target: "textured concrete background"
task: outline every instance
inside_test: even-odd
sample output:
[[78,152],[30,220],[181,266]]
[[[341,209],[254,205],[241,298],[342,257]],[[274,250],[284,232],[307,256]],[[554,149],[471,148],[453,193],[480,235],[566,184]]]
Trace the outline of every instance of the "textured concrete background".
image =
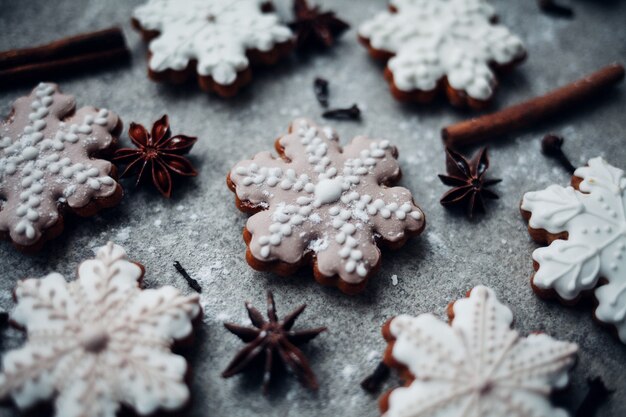
[[[64,92],[76,95],[79,105],[105,106],[121,115],[127,127],[130,121],[148,124],[167,112],[174,131],[200,137],[190,156],[200,175],[176,188],[171,201],[150,190],[136,190],[128,180],[123,204],[94,218],[69,221],[64,234],[35,256],[20,255],[6,242],[0,244],[0,309],[12,309],[10,294],[17,279],[58,271],[73,279],[77,263],[92,255],[92,248],[111,240],[124,246],[132,258],[147,266],[146,285],[152,287],[168,284],[190,291],[171,265],[177,259],[203,286],[204,321],[197,332],[196,345],[183,351],[190,361],[192,402],[185,416],[377,416],[377,398],[362,391],[357,383],[374,368],[384,347],[379,327],[393,314],[433,312],[443,317],[446,305],[480,282],[493,287],[514,312],[517,327],[523,334],[537,329],[580,344],[579,362],[572,374],[572,386],[557,399],[573,411],[586,391],[586,377],[601,376],[616,393],[602,408],[597,416],[614,417],[626,415],[626,347],[592,321],[591,308],[569,308],[537,298],[530,289],[531,253],[536,246],[529,238],[517,208],[523,192],[569,181],[565,172],[541,155],[539,140],[548,130],[567,136],[566,151],[576,163],[601,154],[624,169],[626,130],[626,92],[624,86],[583,111],[490,145],[493,176],[504,180],[494,189],[502,198],[489,206],[489,214],[471,222],[441,208],[437,200],[446,189],[435,176],[445,170],[439,128],[469,116],[444,104],[422,107],[398,104],[390,96],[380,68],[357,43],[353,28],[330,53],[288,60],[276,68],[255,72],[253,85],[233,100],[226,101],[201,93],[195,86],[177,87],[155,84],[146,78],[145,46],[129,25],[130,10],[141,1],[0,1],[0,50],[35,45],[59,37],[114,25],[123,25],[133,56],[131,65],[59,80]],[[319,121],[321,112],[310,86],[317,75],[331,79],[331,105],[342,106],[356,102],[364,109],[363,122],[333,122],[344,144],[357,133],[386,138],[398,145],[404,177],[401,184],[411,189],[427,216],[426,232],[397,253],[385,253],[381,269],[360,296],[348,297],[335,290],[317,285],[308,270],[288,279],[252,271],[244,260],[245,246],[240,233],[247,217],[238,211],[224,180],[229,168],[240,159],[270,148],[294,116],[308,116]],[[577,13],[574,20],[558,20],[539,14],[534,1],[497,1],[502,21],[525,40],[530,55],[526,63],[502,81],[494,108],[539,94],[611,62],[626,59],[626,1],[572,1]],[[247,323],[243,302],[248,299],[263,309],[266,288],[275,291],[279,312],[284,314],[303,302],[309,306],[297,325],[304,327],[327,325],[330,330],[305,347],[322,387],[317,393],[308,393],[290,376],[275,384],[268,398],[261,396],[259,375],[247,374],[224,381],[219,375],[241,343],[221,326],[224,320]],[[324,2],[355,26],[386,6],[381,0]],[[31,91],[31,84],[0,92],[0,113],[7,115],[12,100]],[[7,328],[0,339],[2,352],[22,345],[23,333]],[[0,417],[17,416],[13,406],[0,407]],[[283,15],[288,13],[286,0],[279,3]],[[386,389],[398,384],[395,376],[386,383]],[[120,142],[129,143],[125,133]]]

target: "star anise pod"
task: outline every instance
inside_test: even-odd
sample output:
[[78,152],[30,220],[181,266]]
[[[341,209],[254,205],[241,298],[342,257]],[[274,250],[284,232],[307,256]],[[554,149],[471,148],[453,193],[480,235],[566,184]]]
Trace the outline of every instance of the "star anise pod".
[[280,321],[277,315],[272,291],[268,291],[267,296],[268,309],[267,314],[269,320],[265,320],[261,313],[247,301],[245,305],[250,319],[254,327],[246,327],[231,323],[224,323],[225,328],[240,338],[246,345],[234,358],[222,374],[225,379],[241,372],[258,359],[264,359],[263,392],[267,394],[274,366],[277,360],[281,362],[283,366],[291,370],[297,377],[302,385],[313,390],[318,389],[318,383],[306,357],[297,346],[307,342],[327,329],[323,327],[297,331],[291,330],[297,318],[304,310],[307,305],[302,305]]
[[306,0],[294,0],[294,10],[295,20],[289,24],[290,27],[296,35],[297,48],[303,50],[309,47],[327,48],[333,46],[335,39],[351,26],[336,16],[334,12],[330,11],[321,11],[319,6],[310,6]]
[[485,208],[484,199],[499,199],[498,195],[486,188],[502,181],[499,179],[486,179],[485,174],[489,167],[489,160],[486,148],[481,149],[469,162],[465,157],[449,148],[446,148],[446,157],[447,175],[438,175],[443,184],[454,187],[443,195],[440,202],[443,206],[458,206],[465,207],[470,218],[477,212],[484,212]]
[[125,177],[137,174],[137,185],[144,179],[144,175],[147,170],[152,177],[153,183],[163,196],[170,198],[172,190],[172,174],[183,176],[196,176],[197,172],[188,160],[183,155],[190,151],[198,138],[183,135],[171,136],[169,125],[168,116],[164,115],[161,119],[155,122],[150,133],[141,124],[131,123],[129,130],[129,136],[136,148],[122,148],[116,151],[113,160],[127,165],[121,176]]

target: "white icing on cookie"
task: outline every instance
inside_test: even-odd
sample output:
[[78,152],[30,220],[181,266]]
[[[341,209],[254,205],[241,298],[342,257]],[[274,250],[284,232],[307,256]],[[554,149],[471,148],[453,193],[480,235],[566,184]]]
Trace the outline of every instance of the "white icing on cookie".
[[280,23],[276,13],[262,13],[262,7],[268,0],[169,0],[151,0],[134,10],[133,16],[145,30],[161,32],[149,45],[151,55],[149,66],[154,71],[161,72],[169,69],[178,71],[186,69],[190,61],[197,61],[197,73],[203,76],[211,76],[216,83],[223,85],[230,85],[235,81],[238,72],[247,68],[249,64],[246,52],[253,49],[266,52],[283,42],[290,40],[292,36],[290,29]]
[[392,352],[393,358],[408,369],[415,378],[408,386],[395,389],[389,397],[389,408],[383,417],[530,417],[567,417],[566,410],[553,407],[547,397],[553,388],[562,388],[568,384],[568,370],[574,363],[578,345],[571,343],[558,341],[545,334],[532,334],[524,338],[511,328],[513,317],[511,311],[497,300],[495,293],[487,287],[476,286],[469,297],[456,301],[453,307],[454,319],[450,326],[429,313],[416,316],[401,315],[392,320],[389,330],[396,340]]
[[360,26],[359,35],[367,40],[374,49],[386,51],[396,55],[387,62],[396,87],[403,91],[433,91],[442,78],[446,76],[450,86],[456,90],[464,91],[471,97],[478,100],[486,100],[491,97],[497,80],[489,65],[505,65],[523,57],[526,52],[520,39],[512,34],[504,26],[491,24],[496,12],[485,0],[393,0],[389,2],[397,11],[384,11]]
[[[534,285],[541,289],[554,289],[564,300],[574,300],[582,291],[595,289],[594,294],[599,303],[595,315],[598,320],[616,327],[622,342],[626,344],[626,226],[625,199],[626,179],[622,170],[608,164],[604,159],[598,157],[589,160],[588,166],[577,169],[573,175],[583,179],[578,191],[571,187],[552,185],[542,191],[530,192],[524,195],[521,208],[532,213],[528,225],[534,229],[543,229],[553,234],[568,232],[567,240],[556,239],[548,247],[538,248],[533,253],[533,259],[540,265],[533,279]],[[609,283],[598,287],[600,277],[606,279]]]
[[74,111],[75,103],[73,97],[61,94],[55,84],[40,83],[28,97],[23,97],[15,101],[13,117],[0,127],[0,199],[8,200],[0,209],[0,231],[8,231],[13,241],[24,246],[33,244],[40,238],[43,230],[54,225],[59,220],[58,205],[62,200],[72,207],[79,208],[85,206],[94,198],[108,197],[116,191],[117,183],[110,177],[111,163],[103,160],[92,159],[90,154],[109,147],[114,140],[110,133],[118,123],[118,116],[105,109],[97,110],[91,107],[85,107],[70,115]]
[[20,409],[25,409],[40,401],[56,396],[55,408],[57,417],[114,417],[121,404],[129,406],[141,415],[152,413],[159,408],[174,410],[185,404],[190,394],[184,380],[187,367],[184,358],[169,352],[173,341],[189,336],[192,330],[191,320],[200,313],[198,295],[184,296],[176,289],[168,286],[140,291],[138,284],[143,274],[142,268],[127,260],[126,252],[120,247],[110,243],[98,250],[95,259],[84,261],[78,269],[78,280],[68,283],[60,274],[52,273],[40,279],[28,279],[18,283],[15,294],[18,303],[11,319],[27,330],[28,340],[24,347],[6,353],[3,358],[3,370],[0,376],[0,397],[11,396]]
[[255,258],[265,261],[278,260],[289,263],[296,263],[310,250],[315,250],[318,270],[328,277],[338,275],[349,283],[360,283],[378,262],[380,254],[374,237],[381,237],[388,241],[396,242],[404,238],[406,231],[413,232],[420,230],[424,222],[423,213],[413,202],[410,191],[400,187],[387,188],[380,183],[398,176],[399,171],[394,148],[387,140],[373,140],[358,136],[342,150],[333,131],[324,129],[305,119],[298,119],[292,123],[290,133],[279,140],[289,161],[274,158],[269,152],[260,153],[251,160],[239,162],[231,171],[230,178],[235,185],[238,199],[260,206],[268,206],[268,210],[256,214],[249,219],[246,227],[253,237],[249,247]]

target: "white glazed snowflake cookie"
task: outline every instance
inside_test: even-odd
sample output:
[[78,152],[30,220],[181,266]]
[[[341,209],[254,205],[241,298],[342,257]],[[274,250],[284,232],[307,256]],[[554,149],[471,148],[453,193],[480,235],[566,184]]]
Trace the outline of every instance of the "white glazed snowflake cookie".
[[449,306],[450,325],[430,314],[422,314],[418,316],[400,315],[389,321],[383,328],[383,334],[389,343],[385,356],[385,363],[401,370],[404,377],[408,379],[406,386],[392,390],[380,400],[383,417],[460,417],[567,417],[567,411],[552,406],[548,397],[553,389],[564,388],[568,383],[568,370],[573,366],[578,348],[576,344],[556,340],[545,334],[534,334],[524,337],[511,328],[513,320],[512,312],[497,299],[492,289],[477,285],[466,298],[460,299]]
[[78,269],[78,280],[68,283],[59,273],[52,273],[40,279],[29,279],[19,282],[15,291],[17,306],[11,317],[13,322],[26,330],[28,339],[24,347],[6,353],[3,358],[3,369],[0,375],[0,397],[11,397],[20,409],[25,409],[41,401],[55,397],[55,415],[59,417],[114,417],[121,404],[131,407],[140,415],[149,414],[160,408],[167,410],[178,409],[187,402],[189,395],[184,379],[187,368],[185,359],[171,353],[170,348],[174,341],[189,337],[192,331],[192,320],[201,313],[197,295],[183,296],[177,289],[167,286],[156,289],[140,290],[139,285],[144,272],[143,267],[128,260],[123,248],[110,243],[98,250],[95,259],[84,261]]
[[114,180],[114,167],[109,161],[93,158],[112,148],[123,125],[117,115],[105,109],[86,107],[76,110],[74,97],[61,94],[56,84],[40,83],[29,96],[18,98],[13,105],[13,111],[9,119],[0,125],[0,237],[10,238],[18,249],[33,251],[39,249],[45,240],[53,238],[63,230],[63,221],[60,208],[65,207],[82,216],[94,215],[101,208],[113,206],[119,202],[123,194],[121,186]]
[[482,108],[491,98],[497,83],[494,69],[509,67],[522,61],[527,53],[520,39],[503,26],[493,23],[496,17],[495,10],[484,0],[390,0],[390,10],[380,13],[360,26],[359,37],[375,58],[387,60],[386,77],[390,83],[392,92],[397,99],[429,102],[444,88],[452,105]]
[[572,181],[573,186],[564,187],[554,184],[541,191],[525,193],[521,206],[522,214],[528,219],[529,231],[534,240],[551,245],[534,250],[532,255],[536,268],[531,282],[538,295],[551,296],[555,294],[566,303],[574,303],[584,294],[592,292],[599,303],[594,316],[601,322],[615,327],[622,342],[626,343],[626,180],[623,170],[613,167],[601,157],[590,159],[587,166],[576,169]]
[[292,32],[288,27],[280,23],[278,15],[272,12],[271,2],[267,0],[148,0],[145,4],[136,8],[133,13],[133,24],[149,42],[149,76],[158,81],[181,82],[197,73],[199,85],[206,91],[213,91],[224,97],[232,96],[251,79],[250,64],[274,64],[292,49]]
[[400,177],[396,148],[386,140],[373,140],[359,135],[342,149],[332,129],[319,127],[307,119],[297,119],[291,125],[288,134],[278,139],[275,145],[281,158],[275,158],[269,151],[258,154],[252,159],[235,164],[228,177],[229,186],[236,193],[237,205],[242,211],[256,213],[247,221],[244,236],[248,245],[247,260],[254,269],[271,270],[284,275],[292,274],[302,264],[312,263],[316,279],[324,284],[337,285],[344,292],[353,293],[363,289],[367,279],[379,264],[380,252],[376,243],[381,242],[396,248],[404,244],[408,237],[421,233],[425,224],[424,214],[415,204],[409,190],[401,187],[391,187]]

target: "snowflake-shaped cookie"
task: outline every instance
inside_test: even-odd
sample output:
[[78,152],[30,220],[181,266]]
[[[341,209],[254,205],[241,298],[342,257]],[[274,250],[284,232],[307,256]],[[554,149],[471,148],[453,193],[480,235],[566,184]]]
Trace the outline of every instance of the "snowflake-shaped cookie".
[[480,107],[490,100],[497,83],[494,69],[510,66],[523,60],[526,54],[522,41],[503,26],[492,24],[496,17],[495,10],[484,0],[391,0],[389,11],[382,12],[360,26],[359,36],[375,58],[389,59],[386,74],[394,94],[399,99],[426,102],[432,100],[438,91],[445,88],[452,105]]
[[401,369],[408,380],[406,386],[392,390],[381,402],[383,417],[442,417],[446,416],[485,417],[567,417],[567,412],[551,405],[548,396],[553,388],[564,388],[568,382],[568,371],[575,361],[577,345],[556,340],[545,334],[533,334],[523,337],[510,328],[513,320],[512,312],[498,300],[492,290],[483,286],[476,286],[467,297],[457,301],[449,307],[450,325],[429,314],[422,314],[416,317],[405,315],[398,316],[385,325],[383,333],[389,343],[384,359],[388,365]]
[[240,162],[231,171],[228,178],[229,185],[236,194],[238,207],[244,211],[257,213],[247,221],[244,236],[248,245],[247,260],[253,268],[261,270],[269,269],[281,274],[291,274],[303,263],[313,263],[315,278],[322,283],[336,285],[345,292],[352,293],[362,289],[367,278],[379,264],[380,253],[376,241],[383,241],[393,247],[402,246],[409,236],[419,234],[425,225],[423,212],[415,205],[411,194],[407,189],[399,187],[387,188],[399,179],[400,175],[396,148],[386,140],[374,140],[361,136],[354,138],[351,143],[342,149],[334,132],[329,128],[320,128],[307,119],[297,119],[290,126],[289,133],[276,141],[276,147],[281,157],[277,159],[268,152],[257,154],[253,159]]
[[[529,229],[533,238],[543,243],[551,243],[548,247],[538,248],[532,253],[537,269],[532,279],[533,286],[539,294],[549,296],[555,293],[565,302],[575,302],[581,295],[592,291],[598,302],[595,317],[602,322],[616,327],[622,343],[626,343],[626,181],[624,171],[608,164],[604,159],[598,157],[589,160],[588,165],[577,169],[572,179],[573,186],[563,187],[554,184],[541,191],[525,193],[521,206],[522,212],[529,221]],[[605,280],[607,285],[601,285]]]
[[178,82],[197,72],[200,86],[207,91],[214,91],[223,96],[233,96],[240,87],[250,81],[251,75],[249,67],[251,63],[272,64],[291,50],[293,37],[291,30],[280,22],[277,14],[271,12],[271,2],[267,0],[184,0],[150,0],[137,8],[133,13],[133,23],[150,42],[149,74],[158,81],[165,79]]
[[198,295],[182,296],[177,289],[168,286],[157,289],[141,290],[138,285],[144,273],[143,267],[128,260],[123,248],[110,243],[98,250],[95,259],[84,261],[78,269],[78,280],[69,283],[57,272],[40,279],[29,279],[19,282],[15,294],[18,304],[11,317],[14,322],[27,330],[28,341],[24,347],[5,353],[3,360],[3,371],[0,375],[0,397],[11,396],[20,409],[28,408],[38,402],[56,396],[55,407],[57,417],[114,417],[121,404],[131,407],[141,415],[149,414],[160,408],[169,410],[179,408],[187,402],[189,394],[184,378],[187,367],[185,359],[171,353],[170,347],[174,341],[190,336],[192,329],[191,320],[200,314]]
[[63,220],[59,212],[59,206],[66,206],[79,215],[93,215],[101,208],[117,204],[122,196],[121,186],[111,177],[114,167],[109,161],[90,158],[112,147],[121,128],[121,122],[117,115],[107,110],[85,107],[75,111],[75,101],[72,96],[62,95],[55,84],[41,83],[30,94],[15,101],[10,118],[0,126],[0,236],[9,237],[18,248],[36,250],[45,240],[57,236],[63,229]]

